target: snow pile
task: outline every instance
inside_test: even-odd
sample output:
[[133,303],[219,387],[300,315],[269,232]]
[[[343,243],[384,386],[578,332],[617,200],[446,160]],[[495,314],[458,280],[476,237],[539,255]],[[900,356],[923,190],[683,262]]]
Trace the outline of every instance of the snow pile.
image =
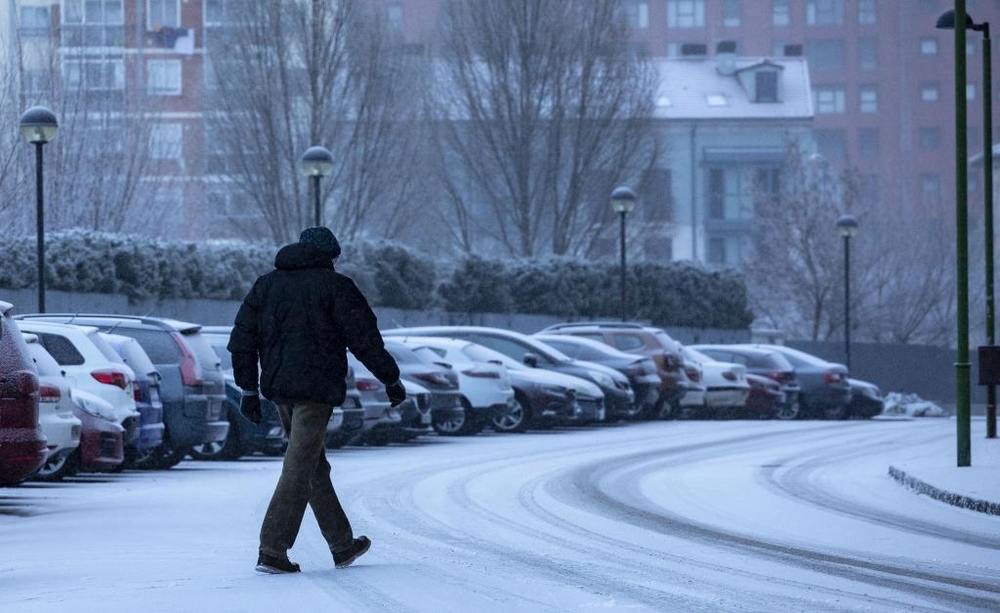
[[883,415],[890,416],[925,417],[944,417],[948,415],[944,409],[935,403],[921,398],[916,394],[908,393],[890,392],[885,397]]

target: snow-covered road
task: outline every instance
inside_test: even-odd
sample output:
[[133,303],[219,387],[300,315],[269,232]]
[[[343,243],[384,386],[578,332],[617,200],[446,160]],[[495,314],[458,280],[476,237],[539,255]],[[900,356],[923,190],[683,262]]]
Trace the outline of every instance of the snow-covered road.
[[357,531],[373,538],[372,551],[349,569],[336,571],[310,514],[290,557],[304,567],[300,575],[268,576],[253,572],[259,525],[281,461],[256,457],[228,463],[185,462],[172,471],[84,477],[56,485],[35,484],[0,490],[0,612],[327,611],[1000,611],[1000,518],[953,507],[910,492],[887,476],[888,464],[919,456],[954,433],[954,424],[939,419],[907,422],[665,422],[459,439],[430,437],[405,446],[348,449],[330,453],[335,483]]

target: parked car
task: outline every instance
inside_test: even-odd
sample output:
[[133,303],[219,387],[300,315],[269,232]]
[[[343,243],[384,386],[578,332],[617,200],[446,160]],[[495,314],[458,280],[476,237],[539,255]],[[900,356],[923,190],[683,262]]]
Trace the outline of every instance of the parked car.
[[267,398],[261,398],[262,418],[260,424],[254,424],[242,417],[239,411],[242,392],[235,383],[232,364],[232,357],[227,348],[232,326],[202,326],[201,333],[219,359],[226,387],[226,419],[230,423],[226,439],[217,442],[196,444],[192,449],[191,454],[194,459],[205,460],[234,460],[240,457],[258,452],[271,456],[282,455],[287,447],[287,437],[281,422],[277,407]]
[[713,417],[723,417],[735,415],[744,409],[747,397],[750,392],[750,387],[746,380],[746,370],[744,366],[733,363],[719,361],[691,347],[681,346],[680,351],[686,362],[696,363],[701,372],[701,383],[705,386],[704,409]]
[[408,442],[422,435],[433,433],[433,415],[430,408],[432,392],[431,390],[413,381],[406,380],[405,385],[407,393],[406,399],[395,408],[400,413],[401,427],[384,434],[377,431],[369,434],[366,440],[367,444],[382,445],[392,442]]
[[776,417],[782,409],[786,401],[786,396],[778,382],[763,376],[747,373],[746,378],[750,391],[746,401],[744,415],[748,417],[762,419],[770,419]]
[[37,371],[23,337],[12,317],[13,304],[0,301],[0,360],[0,485],[12,485],[22,482],[43,466],[48,455],[46,438],[39,423],[39,408],[40,386]]
[[599,406],[580,406],[591,413],[577,415],[577,423],[603,422],[608,411],[615,413],[627,412],[634,402],[634,395],[626,377],[614,369],[595,363],[572,359],[553,348],[527,335],[505,329],[471,326],[430,326],[413,328],[400,328],[384,331],[382,335],[399,336],[428,336],[462,338],[492,349],[534,368],[540,368],[582,378],[596,384],[604,395],[603,405]]
[[160,394],[160,375],[146,353],[135,339],[117,334],[99,333],[108,344],[134,372],[136,379],[133,387],[136,409],[140,415],[139,435],[132,445],[125,446],[125,468],[148,468],[156,450],[162,445],[165,428],[163,421],[163,406]]
[[656,364],[651,357],[621,351],[603,342],[580,336],[538,333],[533,336],[574,359],[598,363],[615,369],[627,377],[635,395],[635,402],[629,411],[623,414],[611,414],[609,418],[634,419],[643,414],[648,415],[654,411],[660,396],[661,379],[658,373]]
[[73,414],[81,421],[82,427],[80,445],[70,458],[74,472],[114,471],[120,469],[124,461],[124,429],[116,420],[115,412],[111,404],[101,397],[79,388],[72,388]]
[[513,392],[506,378],[501,378],[503,366],[492,365],[474,369],[468,372],[460,372],[432,350],[420,351],[409,343],[397,340],[387,339],[385,343],[387,349],[397,362],[408,391],[411,383],[417,383],[429,389],[433,429],[441,435],[473,435],[482,431],[485,426],[492,422],[493,413],[509,410]]
[[715,359],[745,365],[747,373],[766,377],[778,383],[785,396],[785,401],[775,418],[784,420],[797,419],[800,414],[799,394],[801,390],[794,366],[779,352],[760,346],[755,348],[742,345],[722,345],[696,344],[691,347]]
[[178,463],[197,445],[224,441],[230,428],[226,413],[224,379],[219,358],[200,332],[201,325],[158,317],[89,314],[42,314],[18,316],[22,321],[50,321],[95,326],[103,331],[131,337],[138,341],[162,376],[160,392],[164,413],[164,442],[150,463],[157,468],[170,468]]
[[327,447],[338,448],[343,446],[368,442],[370,433],[375,432],[371,439],[375,444],[399,439],[403,431],[402,417],[398,409],[391,406],[385,387],[351,352],[347,353],[349,371],[354,377],[354,388],[360,395],[360,402],[364,411],[361,429],[352,431],[342,428],[327,437]]
[[885,406],[885,402],[879,387],[872,383],[848,377],[848,382],[851,387],[852,393],[849,408],[849,417],[867,419],[883,413]]
[[[405,337],[416,342],[424,342],[430,347],[436,347],[448,350],[447,356],[451,356],[449,342],[462,344],[461,352],[476,364],[497,364],[505,367],[510,378],[515,398],[513,407],[503,415],[493,415],[493,429],[498,432],[521,432],[528,428],[547,429],[557,425],[571,425],[579,422],[581,416],[588,416],[599,410],[594,408],[603,406],[603,393],[597,385],[585,379],[548,370],[530,367],[503,354],[478,344],[461,339],[452,339],[441,337]],[[458,358],[457,362],[461,363],[463,358]]]
[[[412,348],[415,354],[430,362],[435,362],[452,369],[458,378],[458,386],[464,406],[476,412],[479,418],[499,432],[511,431],[524,422],[524,409],[517,401],[508,368],[497,360],[478,360],[473,358],[472,343],[466,340],[437,337],[400,337],[406,345]],[[452,431],[460,430],[463,424],[454,424],[441,429]]]
[[801,388],[799,402],[803,413],[828,419],[845,419],[848,415],[851,398],[851,388],[848,382],[848,370],[843,364],[830,362],[805,352],[781,345],[754,345],[754,347],[771,349],[780,353],[794,366],[797,380]]
[[136,378],[134,373],[100,335],[98,329],[92,326],[64,324],[32,320],[19,320],[19,326],[23,332],[35,334],[39,342],[64,371],[72,386],[94,394],[108,402],[112,407],[116,421],[124,430],[123,441],[126,446],[133,446],[139,437],[141,415],[136,408],[134,393]]
[[[656,416],[661,419],[672,419],[697,415],[704,413],[705,401],[707,390],[702,381],[703,375],[701,366],[696,362],[684,359],[682,354],[681,359],[683,365],[682,369],[685,379],[684,384],[686,391],[679,401],[664,404]],[[679,354],[680,344],[677,344]]]
[[685,372],[683,359],[679,353],[676,341],[665,331],[659,328],[636,323],[620,322],[576,322],[556,324],[543,329],[540,333],[569,335],[592,339],[606,344],[623,352],[647,356],[654,360],[660,380],[660,396],[653,408],[643,413],[642,418],[668,418],[673,415],[672,411],[678,409],[683,396],[691,390],[697,392],[698,384],[693,384]]
[[24,337],[29,353],[38,371],[40,392],[39,405],[39,423],[46,438],[48,454],[43,465],[34,476],[36,480],[57,481],[74,473],[75,468],[69,457],[79,447],[82,424],[73,414],[69,383],[60,366],[39,343],[36,335],[25,332]]

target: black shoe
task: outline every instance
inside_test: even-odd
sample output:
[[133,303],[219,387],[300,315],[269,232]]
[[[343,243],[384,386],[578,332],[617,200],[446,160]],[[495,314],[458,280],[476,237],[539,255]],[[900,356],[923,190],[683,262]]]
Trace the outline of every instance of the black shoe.
[[285,556],[274,556],[260,552],[255,570],[259,572],[271,574],[283,574],[300,572],[300,568],[298,564],[292,562]]
[[333,555],[336,568],[345,568],[353,563],[359,557],[369,550],[371,543],[370,539],[366,536],[362,536],[355,539],[350,547],[340,552],[334,552]]

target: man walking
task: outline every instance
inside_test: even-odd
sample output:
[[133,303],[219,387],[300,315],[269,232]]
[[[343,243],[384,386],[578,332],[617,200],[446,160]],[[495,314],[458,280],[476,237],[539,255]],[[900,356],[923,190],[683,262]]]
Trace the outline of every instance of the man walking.
[[[307,504],[311,507],[337,567],[343,569],[367,551],[371,542],[365,535],[356,538],[332,484],[324,446],[325,430],[334,407],[344,403],[348,348],[384,385],[393,407],[406,400],[406,391],[399,379],[399,368],[386,349],[369,303],[351,279],[335,271],[335,264],[342,250],[332,231],[322,226],[303,230],[299,242],[285,246],[276,254],[274,270],[258,278],[238,310],[228,347],[231,353],[236,384],[243,390],[240,413],[255,424],[261,421],[260,393],[275,403],[289,441],[281,473],[261,527],[257,571],[276,574],[297,572],[301,569],[286,556],[296,539]],[[261,367],[258,388],[258,358]]]

